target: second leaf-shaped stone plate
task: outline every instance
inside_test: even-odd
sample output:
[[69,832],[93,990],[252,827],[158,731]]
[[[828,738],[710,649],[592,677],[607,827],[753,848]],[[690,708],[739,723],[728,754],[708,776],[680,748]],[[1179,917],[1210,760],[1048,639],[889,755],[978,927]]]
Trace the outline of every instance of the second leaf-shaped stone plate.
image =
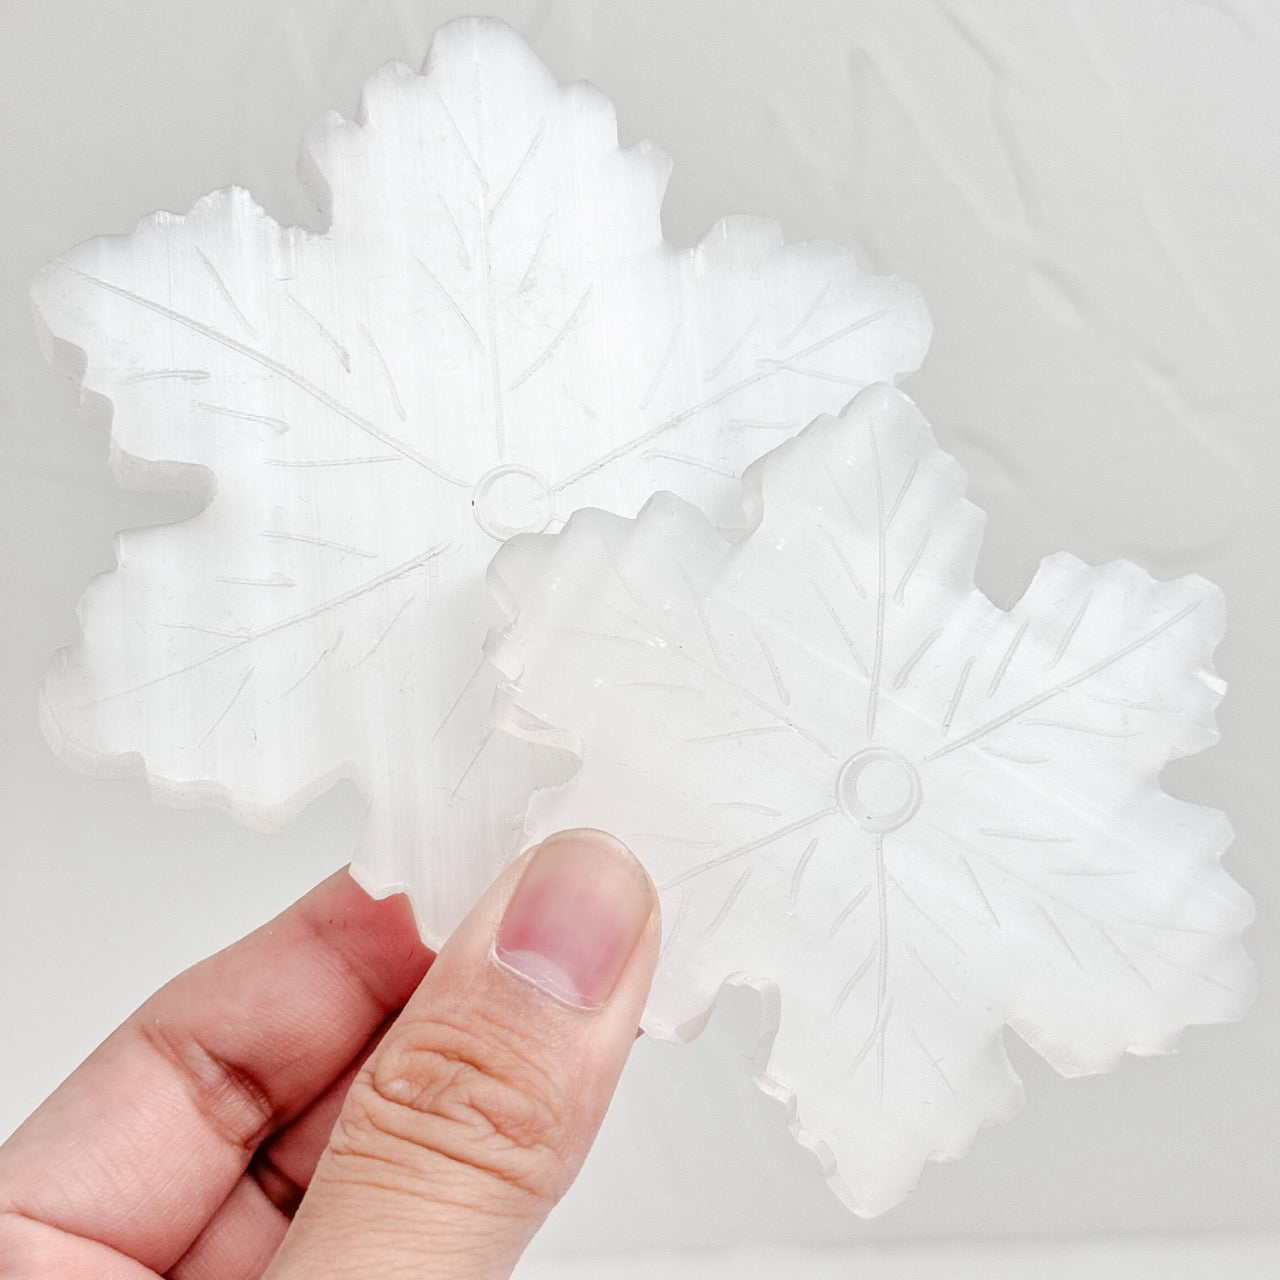
[[194,520],[120,534],[117,569],[93,582],[80,604],[83,638],[54,661],[43,692],[43,727],[62,756],[94,771],[144,771],[157,795],[173,803],[218,802],[257,825],[280,824],[340,776],[355,779],[371,808],[356,871],[375,892],[408,889],[431,941],[438,942],[513,848],[535,773],[527,745],[490,730],[491,681],[481,647],[492,618],[482,570],[504,537],[552,527],[583,504],[631,514],[655,488],[673,489],[724,520],[741,468],[773,443],[847,401],[862,384],[915,369],[927,346],[928,316],[912,287],[865,272],[854,253],[830,244],[785,244],[773,222],[729,218],[687,252],[664,242],[658,217],[669,162],[649,144],[619,149],[612,106],[588,85],[560,86],[509,28],[489,20],[463,20],[438,32],[424,75],[392,65],[368,82],[357,123],[329,117],[310,136],[303,166],[332,224],[321,234],[279,226],[238,189],[212,195],[183,217],[159,213],[127,237],[94,240],[44,270],[34,286],[35,309],[51,356],[111,404],[113,465],[126,484],[155,487],[199,481],[212,498]]
[[769,1049],[758,1082],[794,1107],[794,1132],[823,1158],[831,1186],[858,1213],[891,1208],[914,1184],[925,1160],[960,1156],[979,1126],[1011,1116],[1023,1096],[1001,1040],[1008,1024],[1065,1075],[1108,1070],[1122,1054],[1167,1052],[1184,1026],[1236,1018],[1252,996],[1252,969],[1239,939],[1253,904],[1218,864],[1231,833],[1222,813],[1169,797],[1158,784],[1163,765],[1215,741],[1213,711],[1224,690],[1210,663],[1224,625],[1221,593],[1199,576],[1160,583],[1129,562],[1093,568],[1066,554],[1046,558],[1022,599],[1006,613],[973,585],[984,515],[964,498],[964,476],[902,394],[881,386],[862,393],[841,419],[824,418],[755,464],[744,479],[746,538],[729,541],[687,502],[658,495],[634,520],[580,511],[557,536],[515,539],[498,553],[490,576],[510,619],[494,657],[509,679],[506,732],[572,753],[581,764],[571,785],[542,793],[530,813],[535,837],[570,826],[599,826],[624,838],[643,859],[661,890],[666,938],[645,1029],[684,1039],[701,1029],[724,982],[749,983],[764,992]]

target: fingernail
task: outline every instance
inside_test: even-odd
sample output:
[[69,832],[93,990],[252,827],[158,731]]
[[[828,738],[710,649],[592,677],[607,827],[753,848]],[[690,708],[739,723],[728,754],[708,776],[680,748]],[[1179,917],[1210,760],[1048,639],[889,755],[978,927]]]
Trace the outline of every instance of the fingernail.
[[493,952],[496,962],[562,1002],[581,1009],[597,1009],[607,1001],[642,934],[652,909],[650,882],[633,854],[620,842],[601,832],[586,829],[560,833],[545,840],[533,855],[507,907],[496,936]]

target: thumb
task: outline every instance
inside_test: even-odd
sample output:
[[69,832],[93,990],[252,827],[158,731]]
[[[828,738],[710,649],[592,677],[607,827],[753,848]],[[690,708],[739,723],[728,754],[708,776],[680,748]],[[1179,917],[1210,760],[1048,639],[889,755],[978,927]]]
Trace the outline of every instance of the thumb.
[[302,1280],[420,1275],[450,1280],[506,1280],[535,1231],[577,1174],[598,1129],[633,1041],[656,963],[660,931],[656,891],[641,865],[619,842],[599,832],[582,830],[554,835],[506,870],[444,946],[421,985],[356,1079],[290,1231],[264,1280]]

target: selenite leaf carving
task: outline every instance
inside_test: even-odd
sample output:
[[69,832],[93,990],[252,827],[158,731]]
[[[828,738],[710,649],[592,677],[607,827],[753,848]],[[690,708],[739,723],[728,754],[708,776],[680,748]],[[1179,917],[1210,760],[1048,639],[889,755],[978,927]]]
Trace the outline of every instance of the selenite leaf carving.
[[1108,1070],[1122,1054],[1168,1052],[1182,1027],[1238,1017],[1251,998],[1252,970],[1239,938],[1253,904],[1218,865],[1231,833],[1222,813],[1169,797],[1157,781],[1164,763],[1215,741],[1213,711],[1224,690],[1210,663],[1224,626],[1221,593],[1199,576],[1160,583],[1129,562],[1091,568],[1067,554],[1046,558],[1020,603],[1005,613],[973,586],[984,515],[963,497],[964,477],[907,398],[883,386],[864,391],[841,419],[824,418],[753,465],[743,481],[749,534],[733,543],[683,500],[659,494],[633,522],[592,510],[576,514],[559,535],[515,539],[498,553],[490,577],[511,618],[494,655],[509,677],[508,731],[574,751],[581,764],[572,785],[540,794],[531,811],[533,835],[580,824],[616,831],[640,853],[662,891],[666,942],[645,1028],[667,1038],[696,1034],[726,980],[765,990],[771,1043],[760,1085],[793,1105],[795,1134],[823,1157],[831,1186],[859,1214],[889,1209],[915,1184],[924,1161],[961,1156],[979,1126],[1010,1117],[1023,1097],[1001,1041],[1007,1023],[1065,1075]]
[[611,105],[588,85],[560,86],[509,28],[489,20],[461,20],[438,32],[424,75],[393,64],[368,81],[358,123],[326,118],[310,137],[303,163],[332,223],[322,235],[279,226],[238,189],[209,196],[184,217],[156,214],[128,237],[95,240],[48,267],[34,285],[34,303],[50,352],[113,406],[112,457],[125,483],[165,487],[202,472],[214,496],[192,521],[120,534],[117,570],[94,581],[81,602],[83,638],[53,663],[43,693],[43,725],[61,755],[95,771],[143,769],[157,794],[174,803],[220,802],[252,824],[280,824],[339,776],[353,777],[371,804],[356,871],[374,892],[408,889],[434,943],[455,923],[481,882],[512,853],[530,788],[553,766],[488,725],[493,685],[481,648],[493,617],[481,570],[504,537],[552,527],[586,503],[629,514],[656,488],[671,488],[715,514],[731,509],[737,474],[767,446],[848,400],[861,385],[915,369],[927,346],[928,317],[914,288],[864,272],[853,252],[830,244],[784,244],[775,223],[732,217],[687,252],[663,241],[658,212],[670,165],[650,144],[620,150]]

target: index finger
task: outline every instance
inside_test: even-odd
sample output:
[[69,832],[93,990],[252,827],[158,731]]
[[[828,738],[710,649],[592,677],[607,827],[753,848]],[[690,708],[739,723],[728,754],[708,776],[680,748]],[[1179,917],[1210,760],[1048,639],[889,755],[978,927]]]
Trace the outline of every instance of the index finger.
[[344,870],[331,877],[270,923],[176,978],[140,1007],[0,1149],[0,1210],[10,1210],[76,1236],[96,1240],[162,1274],[180,1258],[235,1185],[262,1139],[297,1115],[342,1073],[386,1017],[404,1003],[428,969],[432,954],[422,945],[404,899],[370,900]]

